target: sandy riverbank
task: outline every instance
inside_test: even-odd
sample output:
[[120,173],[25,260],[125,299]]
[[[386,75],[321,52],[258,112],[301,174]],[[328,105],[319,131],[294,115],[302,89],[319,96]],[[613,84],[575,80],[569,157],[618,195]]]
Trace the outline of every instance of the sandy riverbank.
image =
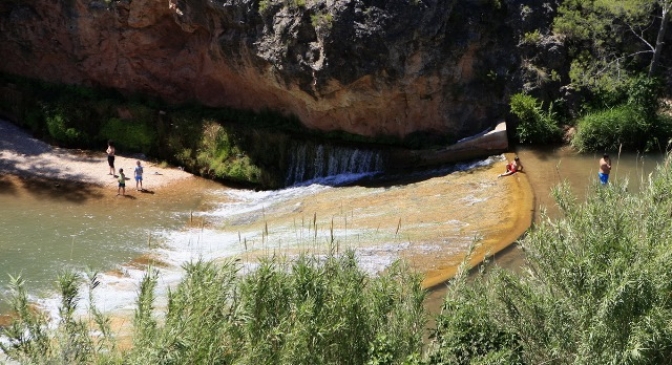
[[[97,152],[57,148],[33,138],[23,130],[9,122],[0,119],[0,189],[23,188],[34,190],[57,191],[76,196],[87,193],[93,197],[97,196],[104,197],[109,192],[116,196],[117,179],[110,174],[105,151]],[[133,171],[139,159],[142,163],[144,170],[143,186],[150,192],[178,181],[193,177],[193,175],[176,168],[163,167],[140,156],[126,156],[122,154],[115,157],[115,169],[123,168],[127,179],[126,192],[130,195],[137,194],[133,177]]]

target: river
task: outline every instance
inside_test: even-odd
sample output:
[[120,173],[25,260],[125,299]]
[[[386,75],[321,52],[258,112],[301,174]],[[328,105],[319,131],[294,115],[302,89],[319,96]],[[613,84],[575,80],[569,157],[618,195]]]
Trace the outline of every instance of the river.
[[[566,149],[548,149],[530,148],[517,151],[525,168],[525,175],[497,178],[505,163],[503,156],[402,176],[370,176],[366,174],[343,174],[276,191],[258,191],[230,188],[198,177],[133,199],[109,199],[109,192],[95,190],[66,194],[5,177],[0,180],[0,284],[4,290],[0,298],[0,310],[6,311],[9,275],[21,275],[26,281],[32,298],[49,310],[55,310],[54,283],[57,273],[65,268],[81,271],[92,269],[102,273],[96,299],[98,305],[109,311],[131,313],[139,282],[149,261],[161,272],[159,296],[179,279],[182,262],[195,259],[220,260],[234,256],[241,259],[245,267],[254,267],[257,257],[271,255],[324,254],[352,249],[356,251],[362,268],[374,274],[396,260],[403,259],[414,269],[423,271],[434,286],[459,264],[468,248],[476,242],[484,243],[483,255],[504,237],[518,232],[516,226],[521,207],[509,203],[521,193],[520,183],[529,181],[536,198],[533,207],[548,206],[550,215],[554,214],[550,188],[565,178],[580,194],[596,175],[597,156],[576,154]],[[614,158],[613,180],[617,182],[628,176],[634,182],[649,173],[663,156],[625,154]],[[515,269],[524,264],[520,252],[514,245],[494,257],[496,264]],[[442,289],[440,283],[428,301],[428,308],[435,313],[440,306]]]

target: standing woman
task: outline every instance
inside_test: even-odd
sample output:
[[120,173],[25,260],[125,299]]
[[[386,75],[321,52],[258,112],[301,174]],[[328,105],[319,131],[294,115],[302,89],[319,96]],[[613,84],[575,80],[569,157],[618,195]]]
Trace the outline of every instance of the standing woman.
[[106,151],[109,168],[110,170],[109,175],[115,175],[114,160],[115,162],[115,149],[114,144],[112,140],[108,140],[108,146]]

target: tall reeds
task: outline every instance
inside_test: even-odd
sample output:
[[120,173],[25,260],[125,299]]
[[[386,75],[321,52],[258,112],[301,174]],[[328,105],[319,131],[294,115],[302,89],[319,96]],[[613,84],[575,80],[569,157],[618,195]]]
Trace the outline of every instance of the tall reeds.
[[591,186],[585,202],[578,202],[565,183],[552,192],[564,216],[556,221],[545,218],[520,242],[527,259],[527,270],[521,273],[512,273],[498,270],[486,276],[480,275],[466,286],[464,278],[456,280],[446,300],[443,313],[437,322],[435,361],[461,364],[472,363],[498,363],[556,364],[672,364],[672,272],[669,268],[672,257],[672,173],[666,164],[660,167],[640,192],[632,192],[617,179],[606,186]]
[[[158,276],[150,269],[140,285],[133,324],[134,328],[131,349],[121,350],[114,346],[93,346],[115,341],[99,312],[94,323],[103,323],[102,330],[92,332],[73,315],[78,303],[75,287],[82,280],[69,274],[60,279],[62,298],[60,314],[62,318],[56,329],[49,329],[47,319],[30,310],[22,282],[18,278],[14,286],[17,317],[13,324],[2,331],[9,340],[2,348],[11,359],[24,363],[54,363],[202,364],[333,364],[400,363],[410,356],[419,357],[425,321],[423,302],[425,293],[420,286],[420,279],[399,263],[380,276],[370,277],[359,268],[353,252],[327,257],[304,256],[291,260],[275,257],[262,260],[256,270],[244,276],[240,272],[239,261],[232,260],[221,265],[210,262],[193,262],[184,265],[184,278],[168,295],[168,304],[164,310],[157,309],[154,302]],[[93,278],[90,288],[98,286]]]

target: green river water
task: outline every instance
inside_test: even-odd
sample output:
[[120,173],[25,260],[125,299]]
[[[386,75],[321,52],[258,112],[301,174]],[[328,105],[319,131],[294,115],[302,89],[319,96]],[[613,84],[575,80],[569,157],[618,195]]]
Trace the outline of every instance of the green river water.
[[[403,181],[364,185],[350,184],[344,186],[319,183],[275,191],[259,192],[229,188],[207,180],[194,178],[178,187],[140,195],[134,199],[102,199],[98,190],[52,191],[42,186],[0,177],[0,311],[6,311],[9,275],[22,275],[32,296],[41,299],[44,306],[50,306],[56,274],[66,268],[81,270],[89,268],[106,273],[97,302],[110,310],[130,310],[143,268],[135,264],[140,257],[151,257],[165,263],[164,282],[168,287],[178,276],[181,263],[199,258],[216,260],[235,255],[242,256],[251,264],[257,256],[284,252],[290,254],[301,252],[324,253],[336,242],[340,250],[351,248],[357,250],[362,266],[373,273],[399,258],[411,261],[413,267],[431,270],[459,252],[464,252],[480,230],[503,224],[510,218],[493,207],[500,207],[507,197],[503,180],[495,178],[503,167],[503,157],[499,156],[469,167],[466,171],[438,170]],[[566,178],[580,196],[591,181],[596,178],[598,156],[591,154],[577,154],[565,149],[524,148],[518,151],[535,194],[535,207],[547,206],[551,215],[557,214],[549,194],[551,187]],[[620,158],[613,154],[612,181],[617,182],[627,177],[633,190],[661,159],[662,155],[623,154]],[[524,263],[520,251],[513,246],[496,256],[497,264],[515,269]],[[442,289],[431,293],[428,306],[435,312],[439,307]]]

